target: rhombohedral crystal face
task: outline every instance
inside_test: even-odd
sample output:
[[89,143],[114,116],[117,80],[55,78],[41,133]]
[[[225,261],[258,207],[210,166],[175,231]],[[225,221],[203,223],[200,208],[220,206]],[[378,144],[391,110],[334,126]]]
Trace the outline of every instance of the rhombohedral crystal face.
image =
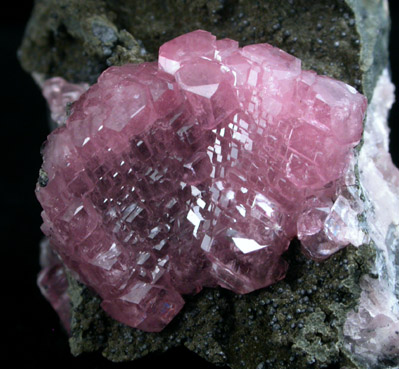
[[323,260],[349,243],[360,245],[363,239],[339,238],[337,231],[346,224],[337,211],[344,200],[340,195],[344,176],[354,147],[361,138],[366,98],[345,83],[301,69],[300,60],[268,44],[258,44],[239,48],[237,42],[229,39],[218,40],[207,31],[195,31],[166,43],[160,49],[158,62],[108,68],[74,105],[66,124],[51,133],[44,149],[43,170],[47,181],[38,183],[36,192],[43,209],[43,231],[67,268],[101,296],[103,309],[118,321],[146,331],[161,331],[185,305],[182,295],[196,293],[203,287],[220,286],[241,294],[265,287],[285,277],[287,265],[282,256],[296,235],[302,242],[304,253],[316,260]]

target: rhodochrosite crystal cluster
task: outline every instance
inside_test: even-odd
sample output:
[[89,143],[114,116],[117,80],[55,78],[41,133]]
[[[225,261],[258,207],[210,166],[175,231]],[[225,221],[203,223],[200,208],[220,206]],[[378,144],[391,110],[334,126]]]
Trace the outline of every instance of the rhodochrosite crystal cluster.
[[355,222],[357,218],[346,211],[342,214],[344,176],[354,147],[361,138],[366,98],[344,83],[302,69],[300,60],[268,44],[258,44],[239,48],[237,42],[229,39],[218,40],[206,31],[195,31],[166,43],[160,49],[158,62],[108,68],[99,78],[76,102],[66,123],[49,135],[44,151],[43,172],[45,176],[37,187],[37,196],[43,208],[43,232],[48,236],[53,249],[76,276],[100,295],[103,308],[114,318],[128,325],[147,331],[161,331],[185,304],[182,295],[199,292],[203,286],[221,286],[237,293],[247,293],[274,283],[285,276],[287,264],[281,257],[294,237],[298,236],[306,253],[316,260],[322,260],[349,243],[362,244],[362,236],[340,232],[349,220]]

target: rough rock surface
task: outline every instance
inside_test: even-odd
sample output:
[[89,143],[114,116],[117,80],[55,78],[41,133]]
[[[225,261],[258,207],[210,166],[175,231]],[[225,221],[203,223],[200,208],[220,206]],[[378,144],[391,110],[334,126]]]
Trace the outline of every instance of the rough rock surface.
[[[22,65],[27,71],[41,73],[48,77],[57,76],[63,77],[70,82],[85,82],[94,83],[99,75],[107,66],[124,64],[128,62],[141,62],[146,59],[154,59],[160,45],[182,34],[199,29],[207,30],[219,38],[227,37],[239,41],[241,46],[257,43],[267,42],[296,56],[304,62],[303,67],[348,83],[358,89],[361,85],[362,73],[359,65],[360,39],[356,26],[356,15],[344,0],[323,1],[312,4],[305,0],[277,2],[273,1],[203,0],[165,0],[160,7],[157,0],[142,1],[132,0],[88,0],[83,3],[78,0],[43,0],[37,1],[20,50],[20,58]],[[380,6],[373,5],[379,11],[370,12],[376,26],[379,21]],[[362,7],[360,1],[353,1],[357,6]],[[384,32],[378,36],[384,39]]]
[[[386,2],[359,0],[337,1],[319,1],[313,6],[307,1],[268,2],[244,1],[192,1],[188,6],[182,1],[165,2],[165,8],[154,7],[153,2],[117,1],[87,2],[42,0],[37,2],[19,55],[26,71],[40,73],[48,77],[60,75],[71,81],[92,83],[107,65],[143,59],[143,46],[149,53],[155,51],[163,42],[183,33],[199,28],[207,29],[219,37],[228,37],[240,40],[240,44],[268,42],[301,58],[305,68],[313,69],[361,88],[370,100],[377,78],[387,64],[387,36],[389,25]],[[204,290],[185,305],[180,317],[161,336],[130,329],[102,315],[99,310],[99,299],[83,286],[70,279],[70,294],[72,298],[72,324],[71,349],[76,354],[87,351],[102,350],[104,355],[114,361],[128,360],[170,347],[183,344],[212,362],[237,368],[305,368],[312,364],[314,368],[332,367],[361,368],[362,364],[344,347],[342,329],[348,311],[356,306],[360,297],[359,278],[372,269],[375,252],[373,245],[362,247],[356,251],[352,248],[345,249],[321,265],[306,260],[298,252],[298,246],[292,245],[286,259],[292,266],[286,279],[266,289],[242,297],[230,296],[227,291]],[[110,51],[90,31],[93,15],[105,23],[109,29],[133,35],[138,42],[132,41],[130,49],[120,35]],[[376,368],[388,368],[393,363],[376,363]],[[220,327],[228,329],[227,339]],[[65,55],[66,62],[57,63]],[[93,321],[96,312],[101,316]]]

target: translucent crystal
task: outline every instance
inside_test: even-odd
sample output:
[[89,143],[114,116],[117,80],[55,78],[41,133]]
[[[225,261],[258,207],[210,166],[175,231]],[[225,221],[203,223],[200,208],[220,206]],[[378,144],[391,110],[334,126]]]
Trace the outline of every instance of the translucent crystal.
[[[373,276],[363,276],[360,283],[362,291],[360,301],[356,309],[349,313],[344,325],[344,332],[346,348],[353,353],[365,368],[392,367],[399,365],[399,212],[399,170],[394,166],[388,151],[388,144],[389,132],[387,121],[388,113],[394,99],[394,87],[390,81],[388,71],[384,70],[380,76],[372,97],[371,103],[368,108],[364,136],[364,142],[358,160],[359,186],[362,196],[355,194],[349,204],[352,208],[361,203],[363,207],[362,213],[364,220],[362,226],[368,233],[376,252],[376,259],[372,261],[373,269]],[[356,233],[356,226],[352,225],[352,231]]]
[[51,111],[51,119],[59,126],[63,125],[66,121],[67,117],[67,106],[75,101],[89,88],[89,84],[76,84],[70,83],[60,77],[55,77],[46,80],[41,84],[43,96],[45,97]]
[[[159,62],[108,68],[97,81],[75,104],[66,125],[51,133],[44,151],[43,169],[49,178],[46,187],[37,186],[37,196],[43,208],[43,231],[66,266],[77,273],[82,282],[93,288],[103,299],[102,307],[117,320],[147,331],[158,331],[164,328],[184,305],[182,294],[198,292],[204,286],[222,286],[238,293],[247,293],[274,283],[285,276],[287,264],[281,257],[293,237],[306,238],[324,230],[326,219],[334,220],[339,228],[355,218],[342,211],[337,202],[329,216],[338,189],[342,183],[353,148],[360,140],[367,99],[345,83],[301,69],[301,60],[267,44],[251,45],[240,49],[234,40],[218,40],[207,31],[195,31],[172,40],[160,47]],[[314,247],[310,255],[316,259],[327,257],[338,248],[330,238],[331,247],[318,249]],[[340,248],[353,240],[349,232],[344,242],[337,243]]]

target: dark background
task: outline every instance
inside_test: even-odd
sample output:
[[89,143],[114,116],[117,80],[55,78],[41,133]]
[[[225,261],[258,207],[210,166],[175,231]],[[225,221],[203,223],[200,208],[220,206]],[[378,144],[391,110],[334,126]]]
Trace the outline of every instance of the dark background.
[[[0,284],[1,319],[2,355],[0,362],[10,362],[3,368],[35,368],[40,366],[51,365],[60,369],[69,367],[93,369],[108,368],[132,368],[139,369],[151,366],[172,366],[176,369],[189,367],[216,368],[184,349],[174,350],[162,355],[139,360],[134,363],[114,364],[104,359],[99,355],[86,355],[76,358],[70,355],[66,335],[60,325],[56,314],[40,294],[36,284],[36,276],[39,270],[38,261],[38,245],[42,236],[39,228],[41,223],[40,208],[33,192],[41,159],[39,152],[41,144],[47,136],[47,116],[45,102],[30,76],[21,70],[16,57],[16,52],[22,38],[25,25],[28,20],[34,1],[14,1],[0,12],[0,35],[1,49],[0,66],[1,75],[0,79],[1,155],[2,160],[0,188],[1,200],[1,210],[0,234],[2,238],[0,258],[1,279]],[[390,0],[392,23],[390,47],[392,74],[395,85],[399,86],[399,54],[396,39],[399,35],[399,7],[394,5],[395,0]],[[399,108],[396,102],[390,114],[391,140],[391,150],[395,163],[399,167]]]

